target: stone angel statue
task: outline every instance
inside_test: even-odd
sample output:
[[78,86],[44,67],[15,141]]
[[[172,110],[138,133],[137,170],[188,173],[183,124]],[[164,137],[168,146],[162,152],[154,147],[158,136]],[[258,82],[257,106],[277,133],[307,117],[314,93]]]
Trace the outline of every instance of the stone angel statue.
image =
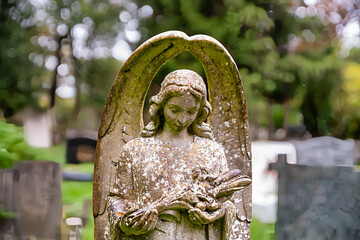
[[[250,239],[251,205],[251,180],[251,159],[249,129],[245,98],[238,70],[232,58],[221,44],[209,36],[201,35],[190,37],[179,31],[170,31],[155,36],[139,47],[124,64],[115,80],[101,119],[95,160],[93,210],[95,221],[95,239]],[[162,82],[160,92],[150,99],[150,123],[143,128],[142,111],[144,99],[148,88],[155,74],[165,62],[183,51],[191,52],[202,64],[207,77],[208,89],[200,75],[190,70],[178,70],[168,74]]]

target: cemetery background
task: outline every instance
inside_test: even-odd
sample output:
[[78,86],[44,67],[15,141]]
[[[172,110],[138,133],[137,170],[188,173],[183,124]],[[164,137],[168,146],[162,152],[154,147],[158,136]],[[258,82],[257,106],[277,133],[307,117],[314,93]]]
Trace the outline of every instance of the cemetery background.
[[[2,1],[0,12],[0,119],[24,126],[25,138],[32,145],[44,148],[36,149],[27,146],[18,138],[21,130],[10,131],[12,127],[3,125],[4,135],[0,137],[0,167],[10,167],[9,162],[24,159],[49,160],[59,162],[61,167],[68,171],[92,172],[92,164],[70,165],[65,162],[66,132],[70,129],[97,130],[97,124],[112,82],[122,63],[141,42],[158,33],[174,29],[183,31],[190,35],[205,33],[215,38],[225,45],[237,63],[243,78],[253,139],[284,140],[293,137],[300,138],[328,135],[340,138],[360,139],[360,75],[360,54],[359,5],[354,1],[291,0],[261,1],[230,0],[224,1],[189,0],[165,1],[136,1],[126,0],[94,1],[90,0],[68,1],[38,0],[28,1]],[[90,182],[73,182],[63,181],[62,186],[62,197],[66,216],[82,215],[83,200],[91,198],[92,187]],[[184,53],[169,62],[160,70],[150,90],[151,95],[159,91],[159,82],[168,72],[180,68],[188,68],[203,74],[201,65],[189,54]],[[264,224],[254,219],[252,230],[252,239],[269,239],[273,233],[273,224]],[[84,239],[92,239],[92,219],[89,212],[89,223],[83,233]],[[16,148],[12,148],[14,141],[18,144]]]

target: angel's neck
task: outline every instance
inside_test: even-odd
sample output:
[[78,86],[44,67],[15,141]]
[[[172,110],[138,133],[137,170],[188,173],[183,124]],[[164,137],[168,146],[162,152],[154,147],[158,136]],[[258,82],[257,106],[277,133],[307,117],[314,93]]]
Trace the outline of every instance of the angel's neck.
[[159,137],[162,141],[168,145],[179,147],[181,147],[189,145],[189,143],[193,142],[194,136],[188,133],[187,129],[177,132],[171,130],[170,128],[164,127],[164,128],[159,135]]

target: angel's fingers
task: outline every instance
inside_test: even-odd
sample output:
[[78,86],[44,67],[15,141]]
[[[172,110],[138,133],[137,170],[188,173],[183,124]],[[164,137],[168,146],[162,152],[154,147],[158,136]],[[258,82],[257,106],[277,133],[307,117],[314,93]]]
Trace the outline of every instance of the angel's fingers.
[[209,214],[209,218],[208,216],[209,222],[213,222],[218,219],[224,216],[225,214],[225,210],[222,208],[217,210],[211,214]]
[[154,216],[149,225],[148,228],[149,231],[155,229],[155,228],[157,224],[157,219],[158,221],[157,215],[154,215]]
[[133,218],[127,217],[125,220],[125,222],[126,226],[131,227],[136,223],[139,218],[140,217]]
[[207,224],[207,220],[206,222],[199,213],[200,211],[201,213],[201,211],[197,209],[194,209],[189,211],[189,215],[194,223],[198,225]]
[[201,225],[201,224],[198,220],[196,216],[194,216],[194,212],[190,210],[189,213],[189,218],[193,224],[194,223],[196,225]]
[[145,220],[146,222],[148,218],[151,213],[150,211],[145,211],[144,215],[134,223],[133,228],[142,228],[145,222]]
[[145,213],[143,209],[139,210],[138,210],[130,214],[125,217],[125,222],[127,226],[131,226],[135,224],[144,214]]
[[156,210],[152,210],[149,215],[144,224],[142,228],[147,231],[152,229],[149,228],[153,225],[154,221],[156,225],[157,219],[157,212]]
[[211,217],[211,215],[206,212],[202,211],[198,209],[195,209],[195,214],[193,215],[196,215],[199,220],[202,224],[207,224],[212,221],[210,219]]

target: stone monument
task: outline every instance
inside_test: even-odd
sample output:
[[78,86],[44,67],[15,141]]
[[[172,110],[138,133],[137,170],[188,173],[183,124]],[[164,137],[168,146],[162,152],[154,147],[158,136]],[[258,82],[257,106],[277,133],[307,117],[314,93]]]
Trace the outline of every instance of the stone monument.
[[326,136],[308,139],[304,141],[293,141],[292,143],[295,145],[297,158],[297,164],[305,165],[320,166],[353,166],[356,161],[356,150],[355,141],[352,139],[343,140],[332,137]]
[[[244,93],[239,73],[235,63],[225,48],[217,41],[209,36],[201,35],[190,37],[179,31],[171,31],[157,35],[140,46],[123,65],[111,89],[101,120],[95,159],[94,180],[93,210],[95,221],[95,239],[250,239],[251,205],[251,187],[247,187],[251,182],[251,153],[248,120]],[[144,100],[151,81],[159,69],[165,62],[186,50],[194,55],[202,64],[206,74],[208,89],[199,74],[189,70],[177,70],[167,75],[162,83],[160,92],[150,99],[150,123],[143,128],[142,112]]]
[[0,222],[0,239],[30,239],[28,238],[55,240],[60,238],[61,223],[62,215],[61,192],[61,171],[58,163],[43,161],[21,161],[15,165],[13,169],[4,170],[0,171],[0,206],[3,210],[11,212],[15,214],[14,218],[6,219],[1,219],[6,222]]
[[276,235],[276,239],[280,240],[297,239],[301,240],[310,239],[325,240],[340,239],[353,240],[360,239],[360,173],[352,167],[344,166],[311,166],[286,163],[286,155],[281,154],[277,163],[270,164],[270,168],[278,171],[278,207],[277,220],[275,229]]

